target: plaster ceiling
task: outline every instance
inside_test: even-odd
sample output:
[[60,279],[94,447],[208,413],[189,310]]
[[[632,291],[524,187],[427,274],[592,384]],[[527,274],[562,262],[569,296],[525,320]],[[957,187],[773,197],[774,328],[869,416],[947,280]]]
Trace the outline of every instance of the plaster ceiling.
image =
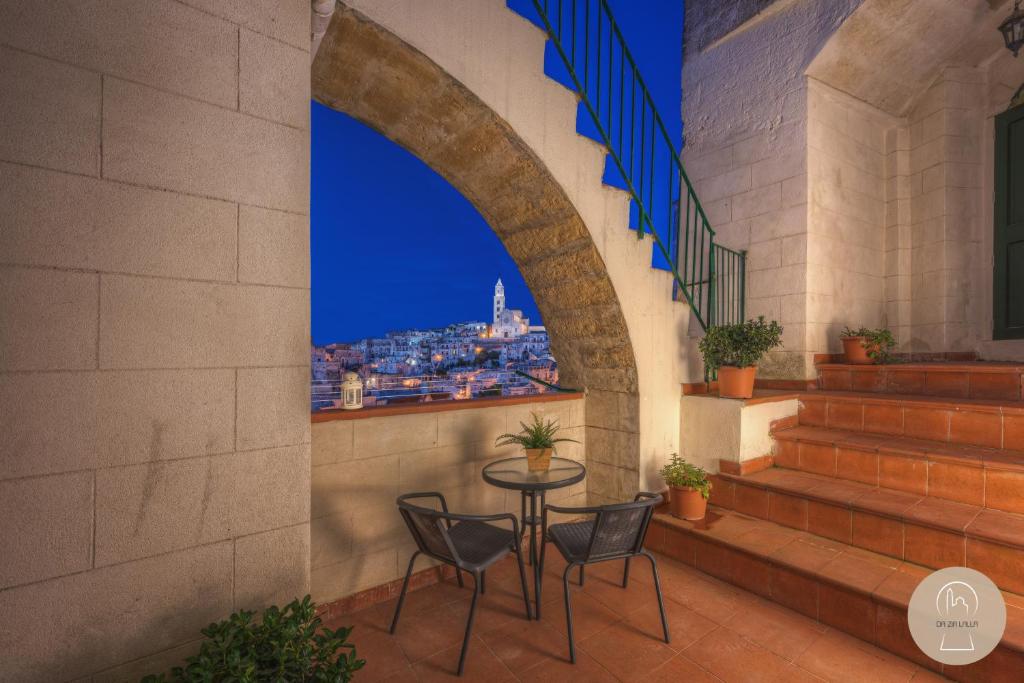
[[1012,10],[1012,0],[865,0],[839,28],[807,69],[808,75],[894,115],[904,116],[934,80],[942,68],[948,65],[975,66],[985,63],[1005,49],[997,27]]

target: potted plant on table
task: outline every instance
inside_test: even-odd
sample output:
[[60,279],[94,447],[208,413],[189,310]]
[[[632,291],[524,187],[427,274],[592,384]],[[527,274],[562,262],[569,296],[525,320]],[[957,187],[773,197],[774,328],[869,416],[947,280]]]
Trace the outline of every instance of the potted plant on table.
[[867,364],[884,363],[889,360],[889,352],[895,345],[895,340],[891,332],[885,328],[872,329],[864,327],[853,329],[847,326],[841,333],[841,339],[844,349],[844,356],[847,363],[852,364]]
[[735,324],[710,326],[698,344],[707,370],[718,370],[719,396],[727,398],[748,398],[752,396],[757,364],[766,352],[781,344],[782,327],[775,321],[767,321],[761,316],[757,319]]
[[549,469],[554,445],[559,442],[579,442],[574,439],[563,437],[556,437],[559,427],[557,420],[544,420],[535,413],[531,413],[533,419],[530,424],[520,423],[522,430],[518,433],[508,433],[500,435],[495,442],[495,446],[518,445],[524,448],[528,462],[528,470],[533,471],[545,471]]
[[671,490],[670,497],[671,512],[676,517],[688,520],[699,520],[704,518],[711,487],[707,473],[701,468],[687,462],[677,454],[673,454],[670,461],[661,469],[659,473]]

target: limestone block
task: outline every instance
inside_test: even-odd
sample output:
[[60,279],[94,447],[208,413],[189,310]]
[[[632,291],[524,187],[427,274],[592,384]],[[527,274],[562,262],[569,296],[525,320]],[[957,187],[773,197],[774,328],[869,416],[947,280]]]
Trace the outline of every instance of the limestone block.
[[298,0],[184,0],[185,4],[195,7],[259,33],[267,35],[302,49],[308,50],[310,45],[310,16],[308,3]]
[[104,275],[102,279],[100,346],[100,364],[105,368],[188,367],[222,367],[236,365],[241,358],[250,365],[303,365],[308,363],[309,319],[309,291],[258,286],[240,286]]
[[802,234],[807,231],[808,213],[806,205],[797,205],[764,213],[751,218],[751,242],[765,241],[776,238]]
[[[0,650],[19,653],[5,663],[4,674],[14,680],[67,680],[167,649],[194,638],[200,629],[230,613],[232,586],[232,542],[197,547],[157,557],[93,570],[0,592],[0,610],[6,617],[0,625]],[[67,643],[60,657],[54,657],[53,642]]]
[[355,421],[347,420],[336,420],[332,421],[314,423],[311,427],[311,440],[312,462],[313,467],[345,461],[352,458],[354,454],[354,427]]
[[309,219],[305,216],[243,205],[239,207],[238,226],[238,280],[244,282],[306,288],[310,287]]
[[78,273],[10,267],[0,267],[0,371],[92,369],[96,367],[97,314],[98,302],[98,276],[90,273]]
[[235,580],[234,595],[234,609],[258,609],[274,604],[283,605],[307,594],[309,589],[310,529],[309,524],[301,524],[235,539],[234,573]]
[[640,463],[638,457],[630,454],[639,452],[636,445],[640,438],[638,432],[630,432],[620,431],[591,426],[587,426],[585,432],[588,475],[592,468],[598,464],[610,466],[617,469],[622,468],[633,470],[638,469]]
[[717,176],[711,177],[698,182],[696,190],[702,202],[709,202],[743,193],[751,189],[751,167],[745,165]]
[[635,433],[639,431],[639,408],[635,396],[621,392],[593,390],[587,393],[586,400],[586,418],[592,426],[599,427],[609,430]]
[[0,539],[0,589],[88,569],[92,565],[93,472],[77,472],[67,474],[22,479],[0,483],[0,519],[4,520],[4,533]]
[[[0,42],[92,70],[147,84],[234,109],[237,95],[237,28],[224,21],[171,0],[155,0],[144,3],[122,0],[98,2],[87,0],[68,0],[41,14],[31,3],[5,2],[0,8]],[[306,7],[306,44],[308,40],[309,15]]]
[[[0,91],[5,95],[0,100],[0,118],[4,123],[0,130],[0,159],[90,175],[99,174],[100,88],[100,75],[7,48],[0,48]],[[0,25],[6,12],[0,7]],[[6,28],[0,28],[1,36]]]
[[259,368],[238,370],[237,401],[237,450],[249,450],[310,442],[309,395],[309,367],[292,368]]
[[399,468],[398,488],[402,492],[433,490],[440,491],[470,485],[479,481],[482,464],[476,461],[474,444],[463,444],[454,446],[441,447],[403,453],[398,456]]
[[235,207],[227,202],[190,197],[39,169],[0,164],[0,202],[5,208],[7,224],[0,236],[0,252],[6,254],[5,260],[16,263],[198,279],[233,281],[235,277],[237,215]]
[[[786,297],[770,296],[772,297],[748,297],[746,300],[746,314],[748,318],[755,318],[759,316],[764,316],[767,320],[786,321],[790,319],[783,316],[782,305],[782,299]],[[802,297],[802,295],[791,295],[795,297]]]
[[302,129],[308,129],[310,104],[309,53],[308,46],[300,49],[242,28],[239,35],[239,109],[245,112]]
[[105,670],[85,679],[91,683],[125,683],[138,680],[154,672],[166,672],[175,666],[184,666],[188,657],[196,654],[200,647],[201,639],[194,639],[181,645],[116,666]]
[[438,442],[437,413],[414,414],[381,418],[368,418],[355,421],[354,428],[354,444],[355,458],[373,458],[380,455],[404,452],[434,447]]
[[683,160],[685,169],[692,183],[725,173],[732,168],[732,154],[733,146],[726,146],[721,148],[707,151],[699,155],[687,154],[687,148],[684,147]]
[[100,566],[307,521],[310,515],[308,447],[293,447],[99,470],[96,482],[96,565]]
[[[399,564],[397,551],[393,548],[363,555],[353,555],[341,562],[323,567],[314,568],[310,574],[310,588],[313,599],[319,602],[328,602],[390,581],[399,577]],[[426,568],[427,562],[421,560],[417,564],[417,569]],[[404,562],[401,571],[405,571]]]
[[399,494],[399,455],[385,455],[379,457],[355,460],[316,467],[312,477],[311,515],[314,519],[330,514],[346,513],[360,508],[379,504],[383,501],[394,500]]
[[499,435],[506,432],[506,408],[502,407],[470,410],[456,410],[437,413],[438,445],[445,446],[478,442],[488,442],[493,444]]
[[[384,500],[375,505],[355,510],[348,514],[345,524],[354,554],[365,554],[388,548],[395,548],[410,540],[410,534],[394,500]],[[445,489],[443,493],[450,510],[457,513],[465,511],[461,499],[451,493],[473,487],[486,488],[480,481],[474,481],[471,485],[462,489]],[[433,502],[422,502],[429,507],[436,506]]]
[[104,83],[103,168],[105,177],[197,195],[207,196],[304,214],[308,212],[309,145],[307,132],[111,78]]
[[782,265],[786,266],[804,263],[807,263],[808,250],[807,248],[808,240],[806,235],[792,235],[783,238],[781,247],[782,259]]
[[806,284],[805,275],[806,271],[803,265],[795,265],[765,270],[752,271],[747,274],[749,291],[754,296],[779,296],[787,294],[793,294],[805,291]]
[[[351,527],[352,513],[336,513],[312,518],[310,525],[310,537],[311,541],[310,566],[313,569],[338,563],[351,556],[353,552],[352,547],[353,531]],[[312,476],[317,477],[315,468]]]
[[749,246],[748,251],[746,264],[748,273],[757,270],[761,270],[771,268],[777,268],[782,266],[782,240],[780,239],[766,241],[753,243]]
[[596,496],[613,503],[626,502],[632,500],[638,490],[639,479],[637,470],[619,467],[599,462],[588,462],[587,491],[588,497]]

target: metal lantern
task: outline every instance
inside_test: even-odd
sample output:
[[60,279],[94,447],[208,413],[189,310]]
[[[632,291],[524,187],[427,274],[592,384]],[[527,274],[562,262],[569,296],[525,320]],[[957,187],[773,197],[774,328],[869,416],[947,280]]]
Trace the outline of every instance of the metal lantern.
[[1016,57],[1023,46],[1024,48],[1024,11],[1021,10],[1020,4],[1021,0],[1016,0],[1012,14],[1000,24],[999,29],[1003,36],[1006,46],[1013,54]]
[[363,389],[362,384],[357,373],[349,372],[344,374],[344,380],[342,384],[343,405],[344,409],[349,410],[360,409],[363,405],[362,399]]

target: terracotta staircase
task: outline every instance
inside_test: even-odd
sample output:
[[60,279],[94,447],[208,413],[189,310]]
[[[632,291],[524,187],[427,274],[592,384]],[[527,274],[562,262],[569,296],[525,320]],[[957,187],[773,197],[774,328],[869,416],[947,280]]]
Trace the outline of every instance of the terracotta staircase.
[[[760,471],[716,474],[708,519],[695,525],[660,514],[648,543],[655,549],[961,681],[1024,681],[1024,365],[977,363],[912,363],[879,367],[827,364],[818,366],[818,391],[800,392],[799,416],[774,426],[774,457],[762,459]],[[945,667],[921,654],[906,627],[906,605],[918,581],[934,569],[959,565],[985,572],[1005,593],[1009,621],[1001,645],[990,656],[968,667]]]

